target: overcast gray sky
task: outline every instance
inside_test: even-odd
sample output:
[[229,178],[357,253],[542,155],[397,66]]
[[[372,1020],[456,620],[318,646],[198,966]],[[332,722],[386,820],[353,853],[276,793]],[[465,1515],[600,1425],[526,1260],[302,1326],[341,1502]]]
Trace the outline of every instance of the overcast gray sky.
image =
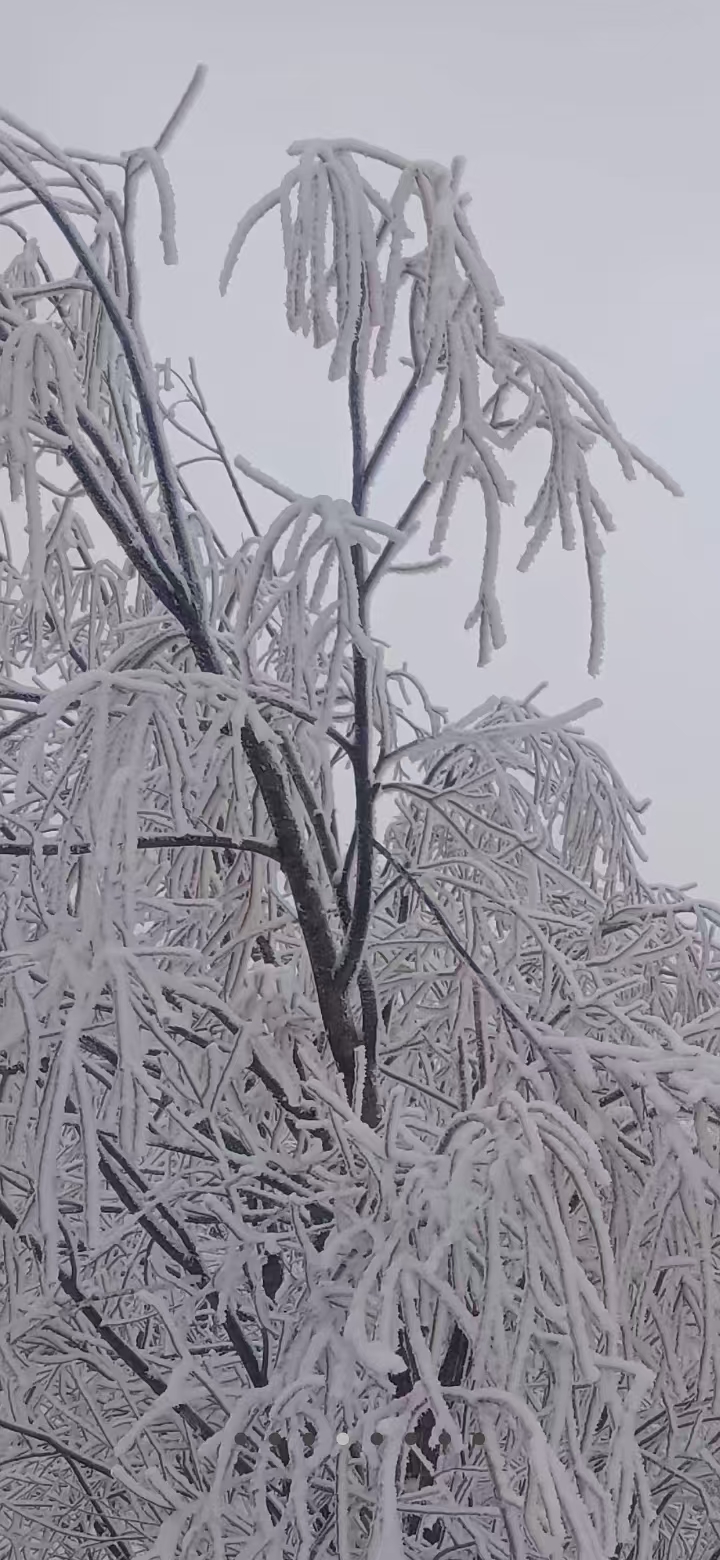
[[[421,671],[436,698],[458,713],[497,691],[523,696],[542,678],[550,682],[543,703],[553,711],[598,693],[605,707],[586,724],[637,793],[653,797],[648,833],[651,876],[699,882],[704,893],[720,899],[720,826],[716,795],[720,732],[717,667],[720,660],[720,539],[717,483],[720,345],[718,192],[720,11],[716,0],[507,0],[206,0],[36,0],[31,9],[2,7],[0,95],[7,107],[62,142],[112,151],[152,141],[199,60],[210,66],[206,90],[169,156],[179,209],[180,268],[162,272],[150,247],[144,318],[157,357],[194,355],[228,444],[304,491],[347,492],[342,389],[325,385],[326,364],[284,330],[276,231],[257,238],[226,301],[217,299],[217,271],[240,212],[285,172],[287,143],[299,136],[353,135],[440,162],[465,153],[474,227],[506,299],[504,328],[549,344],[576,362],[609,404],[623,431],[672,471],[685,488],[685,501],[674,501],[646,478],[627,488],[603,460],[599,470],[619,523],[607,555],[608,648],[602,676],[593,684],[585,673],[588,625],[581,562],[550,543],[530,576],[503,575],[509,646],[481,673],[461,622],[474,600],[481,545],[479,518],[467,507],[448,546],[456,565],[432,583],[397,585],[382,624],[397,651]],[[520,513],[509,516],[504,539],[508,566],[515,563],[526,541]],[[148,235],[154,237],[156,218],[148,203]]]

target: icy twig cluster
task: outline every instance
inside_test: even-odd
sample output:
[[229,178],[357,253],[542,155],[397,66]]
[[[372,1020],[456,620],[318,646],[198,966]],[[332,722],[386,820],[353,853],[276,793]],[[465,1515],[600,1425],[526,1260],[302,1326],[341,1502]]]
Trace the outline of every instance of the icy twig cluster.
[[[579,522],[597,610],[599,533],[610,521],[585,464],[592,437],[608,441],[628,476],[639,457],[584,379],[556,356],[498,332],[498,292],[468,223],[459,169],[411,163],[351,142],[300,144],[287,180],[239,225],[222,276],[226,286],[254,222],[279,206],[286,260],[288,321],[330,352],[330,377],[347,380],[352,462],[351,497],[301,496],[228,452],[192,367],[153,366],[140,322],[134,236],[144,175],[157,186],[165,259],[175,260],[174,205],[162,155],[179,112],[153,147],[113,160],[62,150],[6,117],[0,141],[0,224],[11,251],[0,284],[0,440],[9,505],[0,568],[0,1555],[3,1560],[181,1560],[427,1560],[438,1557],[710,1560],[720,1542],[716,1417],[720,1380],[717,1253],[720,1135],[718,911],[686,895],[646,886],[639,870],[642,809],[577,721],[499,699],[450,724],[407,668],[394,669],[371,627],[371,599],[433,494],[439,547],[464,478],[481,483],[487,542],[477,609],[482,659],[502,637],[495,581],[507,452],[534,428],[550,434],[550,461],[530,522],[532,555],[557,517],[567,546]],[[422,480],[396,524],[369,517],[368,496],[422,391],[438,395]],[[411,376],[374,444],[368,440],[369,391],[402,331]],[[240,533],[229,551],[190,481],[196,452],[223,472]],[[28,545],[13,547],[16,504],[24,504]],[[399,177],[385,194],[369,181],[367,167]],[[270,492],[282,506],[270,523],[258,520]]]

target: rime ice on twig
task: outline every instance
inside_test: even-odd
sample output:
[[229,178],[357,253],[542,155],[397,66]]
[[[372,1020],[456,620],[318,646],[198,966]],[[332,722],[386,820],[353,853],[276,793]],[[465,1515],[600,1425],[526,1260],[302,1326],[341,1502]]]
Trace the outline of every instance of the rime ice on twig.
[[[526,570],[558,521],[563,548],[575,547],[577,519],[582,533],[591,605],[590,672],[598,673],[603,651],[602,532],[612,529],[611,516],[588,476],[587,454],[598,437],[614,451],[625,477],[632,478],[639,463],[674,493],[681,491],[669,476],[622,437],[596,391],[574,367],[556,353],[499,332],[496,313],[503,300],[467,219],[468,196],[460,191],[461,159],[450,170],[430,162],[410,162],[363,142],[297,142],[289,150],[298,162],[277,189],[253,206],[236,228],[221,275],[221,291],[226,292],[251,229],[275,207],[280,209],[287,281],[286,309],[289,328],[311,335],[316,348],[333,344],[329,370],[331,380],[349,375],[352,342],[364,336],[362,372],[383,376],[397,331],[400,292],[408,291],[412,377],[408,399],[440,380],[436,410],[424,463],[424,478],[438,501],[432,551],[442,548],[461,486],[469,478],[479,482],[487,530],[480,593],[466,625],[479,627],[479,665],[485,665],[505,638],[496,592],[502,507],[513,504],[514,490],[500,458],[535,428],[550,436],[549,467],[525,522],[533,533],[518,567]],[[398,172],[396,187],[385,197],[362,174],[365,164]]]
[[[286,259],[288,323],[330,348],[333,377],[348,376],[353,440],[352,499],[300,494],[239,456],[242,488],[197,378],[153,365],[141,330],[134,244],[144,168],[156,175],[166,260],[174,261],[172,200],[161,158],[175,114],[153,148],[118,159],[66,153],[12,121],[0,137],[0,219],[19,242],[0,283],[0,451],[13,497],[25,501],[29,544],[14,560],[5,523],[0,575],[0,1560],[60,1560],[100,1550],[118,1560],[231,1560],[265,1554],[289,1560],[437,1560],[437,1556],[710,1559],[720,1542],[720,1491],[712,1438],[719,1383],[716,1207],[719,1187],[718,909],[644,883],[639,868],[643,808],[578,724],[592,706],[549,719],[533,703],[493,699],[452,725],[407,667],[393,669],[371,626],[372,592],[392,570],[430,492],[437,497],[436,550],[466,476],[481,484],[488,537],[475,610],[483,659],[503,640],[496,576],[503,508],[512,498],[504,456],[533,427],[551,435],[549,468],[530,516],[530,558],[557,519],[567,547],[581,531],[595,607],[592,656],[599,658],[599,532],[612,524],[585,466],[591,437],[604,438],[628,475],[639,460],[590,386],[558,355],[497,331],[498,291],[467,223],[460,168],[413,163],[352,142],[300,144],[290,175],[238,228],[223,276],[227,283],[253,222],[278,204]],[[424,472],[395,526],[369,515],[368,497],[420,393],[438,388]],[[407,297],[411,380],[373,449],[365,450],[365,402],[399,329]],[[223,473],[239,526],[231,547],[221,543],[195,483],[198,461]],[[59,277],[16,213],[48,213],[65,248]],[[368,157],[398,175],[386,194],[363,173]],[[97,546],[100,521],[115,539],[113,560]]]

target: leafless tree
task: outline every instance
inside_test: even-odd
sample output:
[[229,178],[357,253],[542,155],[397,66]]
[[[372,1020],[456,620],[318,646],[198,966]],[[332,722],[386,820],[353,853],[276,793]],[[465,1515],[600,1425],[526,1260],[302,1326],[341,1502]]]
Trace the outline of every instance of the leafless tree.
[[[500,332],[498,291],[469,223],[460,162],[448,170],[350,141],[298,143],[286,178],[239,223],[221,277],[244,301],[235,266],[256,222],[279,209],[290,327],[309,335],[347,391],[352,458],[347,497],[304,497],[229,452],[195,370],[153,365],[140,320],[135,232],[146,184],[155,181],[166,261],[175,261],[173,197],[162,155],[201,82],[199,73],[155,145],[115,159],[62,149],[5,114],[0,139],[0,223],[9,258],[0,281],[0,454],[8,495],[0,602],[0,1555],[3,1560],[261,1560],[443,1560],[448,1557],[708,1560],[720,1551],[718,1260],[718,915],[710,905],[645,883],[639,871],[642,810],[577,720],[498,698],[451,724],[407,668],[395,669],[372,627],[373,596],[403,564],[402,547],[434,509],[432,552],[441,554],[457,493],[474,482],[486,546],[475,610],[482,663],[504,641],[496,581],[509,455],[522,438],[547,441],[548,467],[529,516],[528,564],[552,529],[584,548],[592,606],[591,668],[601,657],[600,537],[612,523],[587,467],[592,444],[605,441],[629,477],[638,463],[673,485],[621,435],[591,385],[558,354]],[[417,406],[435,401],[426,459],[394,524],[375,519],[387,458]],[[199,495],[208,462],[226,477],[238,542],[229,553]],[[372,433],[372,386],[392,357],[407,364],[407,382],[387,423]],[[352,784],[352,817],[336,804],[340,774]],[[13,548],[19,505],[28,545]]]

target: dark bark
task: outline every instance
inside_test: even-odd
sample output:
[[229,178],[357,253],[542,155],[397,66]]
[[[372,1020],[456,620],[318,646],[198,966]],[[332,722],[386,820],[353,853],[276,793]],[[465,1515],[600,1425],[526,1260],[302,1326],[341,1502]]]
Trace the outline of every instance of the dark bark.
[[355,1075],[354,1055],[358,1039],[345,992],[338,989],[335,979],[336,949],[320,894],[309,864],[301,835],[293,813],[279,766],[268,747],[256,734],[250,722],[245,721],[241,736],[242,746],[261,793],[276,838],[281,866],[287,877],[297,910],[299,922],[310,960],[325,1030],[332,1055],[343,1081],[348,1098],[352,1099]]

